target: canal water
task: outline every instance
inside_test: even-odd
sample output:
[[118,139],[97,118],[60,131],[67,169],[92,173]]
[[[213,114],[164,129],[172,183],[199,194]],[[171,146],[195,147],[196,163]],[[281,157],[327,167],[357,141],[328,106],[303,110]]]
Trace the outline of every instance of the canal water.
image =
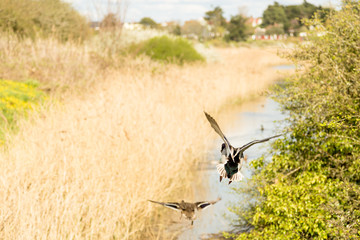
[[[220,147],[223,140],[217,135],[217,139],[214,143],[212,150],[208,152],[208,157],[205,161],[200,163],[199,167],[198,174],[202,174],[202,181],[194,186],[194,196],[196,196],[196,200],[214,200],[221,196],[222,200],[198,213],[198,217],[193,226],[188,225],[184,226],[178,239],[182,240],[195,239],[207,239],[212,235],[224,231],[232,231],[231,220],[235,217],[228,209],[229,206],[240,201],[245,197],[240,194],[236,194],[232,188],[232,186],[236,187],[247,184],[246,180],[251,176],[251,170],[247,165],[241,170],[245,178],[242,182],[233,182],[230,186],[227,179],[219,183],[219,175],[216,170],[216,164],[218,164],[220,159]],[[231,113],[228,122],[224,125],[223,121],[217,119],[218,123],[233,146],[237,147],[253,140],[265,138],[273,135],[279,133],[279,123],[275,122],[284,119],[284,114],[280,111],[278,103],[268,98],[262,97],[246,103],[242,104],[236,111]],[[248,157],[248,162],[261,156],[268,151],[271,140],[269,142],[257,144],[246,150],[245,153]],[[213,131],[211,127],[209,126],[209,131]]]

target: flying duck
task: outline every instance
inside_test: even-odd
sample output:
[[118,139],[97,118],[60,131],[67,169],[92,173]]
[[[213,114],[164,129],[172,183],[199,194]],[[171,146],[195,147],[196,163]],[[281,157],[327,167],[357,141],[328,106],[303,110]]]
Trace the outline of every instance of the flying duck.
[[265,142],[273,138],[281,136],[282,134],[277,135],[260,140],[255,140],[248,143],[242,146],[243,147],[234,148],[227,139],[221,130],[214,118],[211,117],[208,113],[204,112],[206,117],[209,122],[211,126],[220,136],[224,142],[221,147],[222,161],[223,159],[224,164],[217,164],[217,170],[220,175],[220,183],[223,178],[229,178],[229,185],[233,181],[240,181],[243,179],[243,175],[239,171],[242,167],[244,163],[247,159],[247,156],[244,157],[244,151],[253,145],[259,143]]
[[183,200],[180,202],[160,202],[149,200],[150,202],[159,204],[161,205],[172,209],[181,212],[181,216],[184,216],[186,219],[191,220],[191,225],[193,225],[193,222],[196,218],[196,211],[199,211],[208,207],[216,203],[222,199],[220,198],[216,199],[218,200],[212,201],[204,201],[192,203],[188,202],[186,202]]

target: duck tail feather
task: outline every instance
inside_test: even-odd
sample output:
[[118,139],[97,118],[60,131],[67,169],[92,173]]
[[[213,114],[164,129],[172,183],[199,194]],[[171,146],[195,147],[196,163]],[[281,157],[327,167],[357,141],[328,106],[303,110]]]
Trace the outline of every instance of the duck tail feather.
[[230,180],[233,181],[242,181],[244,177],[241,173],[242,172],[238,172],[232,176]]
[[216,167],[218,172],[220,175],[221,176],[224,178],[228,177],[227,176],[226,171],[224,165],[226,164],[218,164]]

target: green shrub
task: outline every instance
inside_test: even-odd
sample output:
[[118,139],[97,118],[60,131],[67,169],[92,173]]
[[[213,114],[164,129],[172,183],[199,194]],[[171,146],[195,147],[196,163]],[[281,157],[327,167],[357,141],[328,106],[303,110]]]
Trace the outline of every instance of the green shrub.
[[155,60],[171,63],[176,63],[181,65],[185,63],[193,62],[198,61],[205,61],[204,57],[200,55],[188,41],[184,39],[180,38],[170,38],[166,36],[159,37],[155,37],[148,40],[143,43],[139,46],[139,53],[143,53]]
[[21,37],[29,37],[33,39],[39,36],[46,37],[52,35],[54,35],[61,40],[77,39],[83,39],[87,37],[90,31],[87,21],[67,3],[65,3],[60,0],[0,0],[0,30],[4,32],[12,32]]
[[4,141],[4,133],[7,129],[14,130],[16,127],[16,122],[19,117],[23,117],[27,115],[27,112],[35,109],[41,101],[45,99],[45,94],[41,91],[37,89],[38,85],[37,82],[32,81],[22,82],[18,82],[7,80],[0,79],[0,146]]
[[285,85],[276,89],[276,98],[285,110],[289,112],[287,134],[283,139],[277,140],[273,146],[273,157],[271,162],[266,162],[262,159],[255,160],[251,164],[257,171],[250,181],[256,189],[248,189],[247,193],[260,201],[239,209],[234,209],[238,214],[240,223],[253,227],[252,232],[234,235],[238,239],[359,239],[360,233],[360,86],[360,1],[345,1],[342,10],[330,16],[327,23],[322,23],[320,18],[308,22],[317,28],[309,43],[301,45],[292,55],[295,63],[307,66],[306,70],[289,79]]

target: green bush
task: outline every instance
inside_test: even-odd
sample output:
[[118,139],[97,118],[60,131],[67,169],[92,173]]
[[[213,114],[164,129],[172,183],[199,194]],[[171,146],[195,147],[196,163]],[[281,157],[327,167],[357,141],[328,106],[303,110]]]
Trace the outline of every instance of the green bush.
[[193,62],[198,61],[205,61],[204,57],[200,55],[188,41],[184,39],[180,38],[170,38],[166,36],[162,36],[160,37],[155,37],[148,40],[143,43],[139,46],[139,53],[143,53],[155,60],[161,61],[169,63],[176,63],[181,65],[185,63]]
[[33,39],[39,36],[44,37],[50,36],[55,36],[63,41],[71,39],[77,40],[86,38],[90,34],[90,29],[86,20],[67,3],[65,3],[60,0],[0,0],[0,30],[4,32],[12,32],[21,37],[29,37]]
[[320,18],[312,20],[307,23],[316,27],[316,31],[310,43],[301,45],[292,55],[295,63],[307,66],[306,70],[289,79],[286,84],[276,89],[276,98],[285,110],[289,112],[287,134],[283,139],[277,140],[273,146],[273,157],[271,162],[266,162],[261,158],[250,163],[257,171],[249,182],[256,187],[244,192],[259,200],[241,208],[233,208],[238,213],[240,224],[253,227],[251,232],[231,235],[240,239],[359,239],[360,235],[360,83],[360,1],[345,1],[341,10],[330,16],[327,23],[322,23]]
[[0,79],[0,146],[4,141],[4,132],[8,130],[14,130],[16,127],[16,122],[18,118],[26,116],[27,112],[36,109],[39,103],[44,100],[46,96],[42,91],[38,90],[38,83],[33,81],[22,82],[18,82],[7,80]]

